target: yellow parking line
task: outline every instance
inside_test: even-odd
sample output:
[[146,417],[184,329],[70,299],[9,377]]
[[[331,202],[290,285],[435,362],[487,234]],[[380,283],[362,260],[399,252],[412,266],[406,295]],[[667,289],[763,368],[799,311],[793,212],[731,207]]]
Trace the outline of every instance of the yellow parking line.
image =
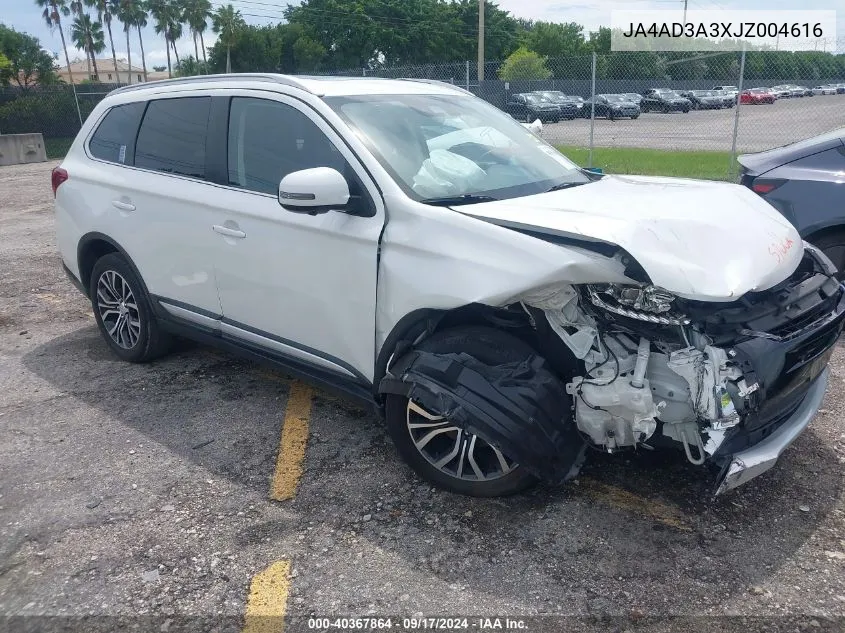
[[252,580],[246,606],[243,633],[281,633],[284,628],[284,619],[290,586],[290,574],[291,566],[288,560],[273,562],[269,567],[255,575]]
[[271,484],[269,496],[273,500],[280,501],[293,498],[302,474],[309,431],[309,421],[311,412],[312,388],[296,380],[291,383],[286,408],[274,475]]
[[645,517],[672,528],[682,531],[691,531],[683,513],[677,506],[661,501],[642,497],[621,488],[600,482],[594,479],[585,477],[580,479],[580,485],[574,489],[581,490],[589,497],[606,505]]

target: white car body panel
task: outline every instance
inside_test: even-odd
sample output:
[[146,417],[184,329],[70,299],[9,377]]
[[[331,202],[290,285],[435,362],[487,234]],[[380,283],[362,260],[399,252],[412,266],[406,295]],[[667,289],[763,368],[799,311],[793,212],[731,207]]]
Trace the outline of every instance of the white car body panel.
[[802,258],[801,238],[792,225],[774,209],[745,187],[717,182],[651,177],[607,176],[591,184],[535,196],[457,207],[463,213],[518,228],[547,230],[558,235],[609,242],[625,249],[641,264],[656,285],[685,298],[709,301],[732,301],[747,292],[766,289],[780,282],[793,272]]
[[[450,309],[473,303],[504,305],[532,289],[563,283],[631,283],[619,262],[586,249],[557,245],[502,226],[612,243],[632,253],[658,285],[687,298],[725,300],[778,283],[796,267],[802,249],[782,244],[802,242],[785,220],[746,188],[727,184],[663,178],[612,177],[564,191],[450,209],[424,205],[409,199],[357,136],[317,95],[391,94],[463,94],[460,89],[429,82],[291,78],[291,85],[240,77],[225,84],[194,80],[188,89],[160,83],[113,95],[95,109],[62,164],[72,176],[58,190],[56,205],[59,248],[70,271],[78,277],[77,244],[84,233],[100,231],[121,244],[137,266],[151,293],[284,339],[338,361],[334,368],[373,380],[376,358],[389,333],[403,317],[419,309]],[[264,98],[307,104],[329,123],[311,115],[350,160],[377,203],[377,217],[363,218],[336,213],[313,216],[285,212],[273,197],[171,175],[97,161],[85,155],[84,142],[108,107],[132,101],[170,96],[253,94],[259,88]],[[248,237],[241,241],[213,232],[210,226],[235,221]],[[110,203],[129,196],[137,211],[125,213]]]

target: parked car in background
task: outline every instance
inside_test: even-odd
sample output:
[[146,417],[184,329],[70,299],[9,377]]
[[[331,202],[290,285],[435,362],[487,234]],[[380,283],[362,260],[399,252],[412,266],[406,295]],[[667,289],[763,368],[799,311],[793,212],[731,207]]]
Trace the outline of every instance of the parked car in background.
[[792,89],[787,85],[783,84],[774,86],[770,89],[769,89],[772,94],[774,94],[777,99],[787,98],[791,98],[793,96]]
[[723,102],[724,107],[728,108],[732,108],[736,105],[737,101],[737,96],[729,91],[721,90],[713,90],[714,94],[721,98]]
[[741,93],[740,100],[741,104],[773,104],[775,101],[775,97],[765,89],[757,88],[755,89],[745,90]]
[[833,84],[836,88],[836,93],[839,94],[845,94],[845,83],[836,83],[838,84]]
[[[601,117],[613,120],[620,118],[626,118],[637,119],[642,111],[638,105],[624,98],[623,95],[609,94],[603,94],[595,96],[595,117]],[[591,116],[591,105],[594,101],[588,98],[584,104],[584,116],[588,118]]]
[[[829,262],[765,201],[736,184],[688,179],[603,175],[586,172],[499,109],[452,84],[384,79],[230,74],[177,79],[118,88],[95,106],[51,180],[55,201],[56,241],[68,279],[87,296],[104,343],[78,337],[76,351],[105,346],[119,359],[140,364],[168,353],[173,333],[217,345],[343,391],[379,412],[397,452],[427,483],[457,493],[486,497],[517,493],[542,478],[556,483],[575,477],[588,451],[618,454],[619,468],[629,451],[672,447],[707,481],[717,471],[716,493],[724,493],[769,469],[816,415],[829,383],[828,362],[845,321],[845,295]],[[818,459],[835,459],[834,451],[818,450]],[[666,470],[651,478],[667,487]]]
[[562,117],[561,108],[550,100],[535,93],[516,93],[511,96],[506,104],[505,111],[520,121],[531,122],[538,119],[542,122],[556,122],[560,121]]
[[668,113],[674,111],[678,111],[688,113],[692,107],[691,102],[674,91],[666,88],[656,88],[646,91],[643,95],[643,99],[640,104],[641,112],[661,112]]
[[791,98],[800,98],[806,96],[807,89],[803,87],[792,84],[788,84],[787,88],[790,92]]
[[754,154],[740,155],[737,160],[743,168],[741,182],[757,193],[776,208],[796,227],[803,238],[823,250],[838,268],[840,281],[845,279],[845,179],[845,127],[829,133],[782,147]]
[[712,90],[691,90],[678,93],[683,97],[689,100],[693,109],[699,110],[704,109],[721,109],[726,107],[723,97]]
[[559,106],[561,113],[561,118],[569,120],[573,119],[581,115],[581,111],[583,107],[583,99],[577,100],[559,91],[537,91],[533,93],[546,99]]
[[638,105],[639,106],[643,99],[643,95],[636,93],[621,93],[620,97],[621,96],[627,100]]
[[739,87],[732,85],[722,85],[718,86],[714,86],[712,90],[721,91],[727,93],[734,101],[736,103],[739,93]]
[[835,85],[819,85],[811,89],[814,95],[833,95],[837,93],[837,89]]

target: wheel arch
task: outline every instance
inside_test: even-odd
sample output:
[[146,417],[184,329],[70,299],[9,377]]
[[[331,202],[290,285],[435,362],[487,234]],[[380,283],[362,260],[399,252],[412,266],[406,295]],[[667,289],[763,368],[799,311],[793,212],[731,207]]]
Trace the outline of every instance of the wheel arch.
[[124,258],[139,280],[145,293],[150,295],[143,278],[133,260],[122,246],[112,238],[100,232],[88,232],[80,238],[77,248],[77,261],[80,278],[79,280],[84,288],[86,295],[90,295],[90,278],[94,266],[101,257],[110,253],[118,253]]
[[802,239],[814,245],[816,240],[835,234],[845,234],[845,223],[840,219],[819,226],[815,225]]

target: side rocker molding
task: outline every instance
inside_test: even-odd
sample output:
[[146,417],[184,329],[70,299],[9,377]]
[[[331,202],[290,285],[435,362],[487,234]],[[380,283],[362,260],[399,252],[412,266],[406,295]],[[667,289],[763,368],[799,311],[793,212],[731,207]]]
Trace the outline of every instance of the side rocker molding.
[[486,365],[465,353],[438,354],[415,349],[394,363],[379,385],[379,392],[400,395],[414,400],[431,412],[445,417],[458,426],[482,438],[515,460],[535,476],[556,483],[575,477],[583,461],[586,445],[572,421],[571,404],[563,384],[553,373],[543,358],[533,355],[522,361],[493,366]]

